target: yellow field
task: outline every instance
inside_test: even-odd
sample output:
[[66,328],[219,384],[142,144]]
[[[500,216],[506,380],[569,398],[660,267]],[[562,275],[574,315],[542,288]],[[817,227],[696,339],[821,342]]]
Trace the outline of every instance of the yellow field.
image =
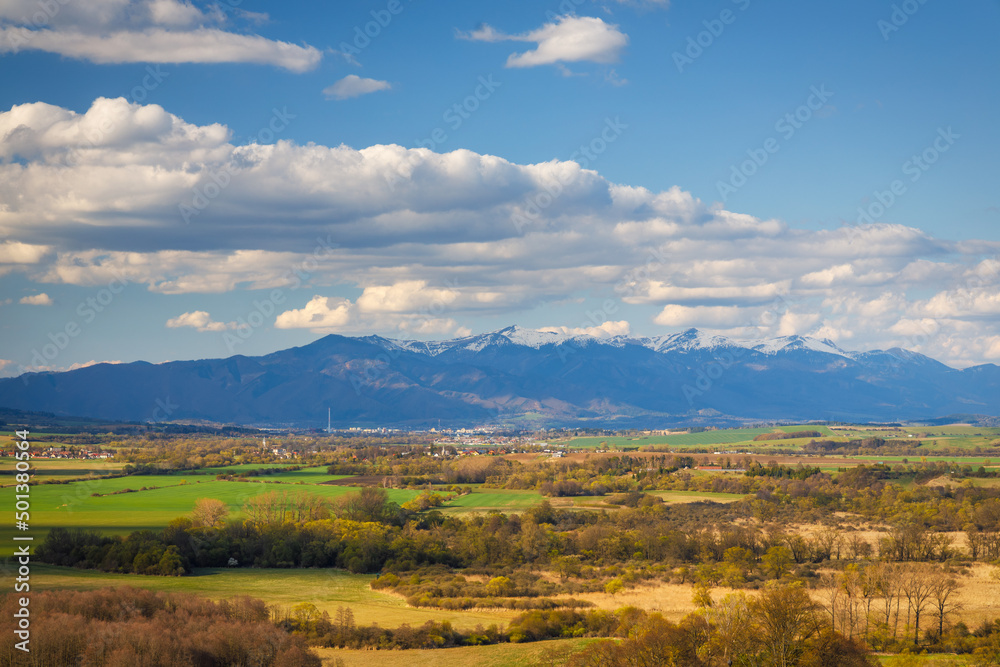
[[193,593],[215,599],[225,599],[240,595],[249,595],[288,609],[306,601],[333,616],[339,606],[350,607],[358,624],[378,624],[383,627],[396,627],[405,623],[416,627],[428,621],[449,621],[456,629],[471,629],[480,624],[487,626],[491,624],[505,625],[517,613],[510,610],[491,610],[453,611],[407,606],[402,597],[372,590],[368,585],[375,575],[358,575],[336,570],[308,569],[255,569],[245,568],[196,570],[196,576],[170,577],[115,574],[46,565],[35,563],[32,568],[32,588],[37,590],[60,589],[88,590],[109,586],[129,586],[163,591]]
[[564,664],[568,656],[583,649],[592,639],[561,639],[524,644],[503,644],[486,646],[423,650],[384,651],[331,649],[314,649],[324,659],[324,665],[333,665],[338,657],[346,667],[368,667],[375,665],[382,667],[529,667]]

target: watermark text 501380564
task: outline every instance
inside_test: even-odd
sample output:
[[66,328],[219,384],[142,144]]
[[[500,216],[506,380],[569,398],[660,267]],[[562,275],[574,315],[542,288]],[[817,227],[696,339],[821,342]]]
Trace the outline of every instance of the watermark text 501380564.
[[[15,543],[14,557],[18,567],[14,591],[25,595],[18,598],[18,603],[14,614],[15,634],[20,641],[15,644],[16,649],[30,653],[30,595],[30,544],[24,543],[33,540],[33,536],[16,534],[12,538]],[[14,453],[16,475],[14,517],[17,530],[26,532],[29,528],[30,512],[30,463],[31,453],[27,430],[15,432]]]

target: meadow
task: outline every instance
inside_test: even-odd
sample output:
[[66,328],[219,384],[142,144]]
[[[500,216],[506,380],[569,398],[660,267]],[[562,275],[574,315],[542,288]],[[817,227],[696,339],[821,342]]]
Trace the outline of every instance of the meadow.
[[[250,478],[246,481],[215,480],[217,472],[236,472],[230,469],[214,469],[210,475],[203,471],[158,475],[144,475],[105,479],[93,478],[62,484],[44,484],[32,486],[30,496],[30,533],[38,544],[53,527],[93,529],[108,534],[124,535],[139,529],[163,529],[172,519],[189,514],[199,498],[215,498],[228,504],[232,518],[240,518],[243,505],[253,497],[271,491],[295,493],[306,492],[334,500],[345,495],[359,492],[359,487],[322,484],[326,481],[342,477],[328,475],[324,466],[298,471]],[[11,538],[15,530],[12,522],[0,523],[0,556],[12,554],[13,548]],[[388,489],[389,499],[400,504],[416,497],[420,492],[413,490]],[[13,507],[15,488],[11,486],[0,487],[0,506]],[[40,474],[45,469],[49,461],[36,459],[34,463]]]
[[474,491],[470,494],[458,496],[438,509],[446,514],[462,515],[477,512],[499,511],[505,513],[517,513],[522,512],[543,501],[543,496],[535,490],[516,490],[485,488],[480,485],[471,485]]
[[759,435],[776,432],[816,431],[824,438],[836,441],[877,437],[888,439],[911,439],[922,442],[929,451],[943,447],[969,449],[977,447],[1000,446],[1000,428],[979,427],[958,424],[938,427],[914,426],[888,428],[832,427],[807,424],[776,427],[720,429],[694,433],[683,433],[667,435],[611,436],[588,436],[554,441],[572,448],[595,449],[616,449],[652,446],[678,448],[701,448],[724,445],[743,451],[752,451],[762,448],[795,448],[809,442],[810,438],[756,442],[752,439]]
[[[50,459],[36,458],[31,461],[35,469],[32,481],[39,483],[53,481],[67,481],[119,473],[124,465],[113,461],[97,459]],[[0,457],[0,485],[7,485],[14,484],[14,459],[10,457]]]
[[409,607],[401,597],[372,590],[368,585],[376,576],[329,569],[280,569],[244,568],[224,569],[198,568],[190,576],[170,577],[107,573],[34,563],[32,567],[32,590],[66,589],[88,590],[111,586],[129,586],[159,591],[194,593],[218,600],[241,595],[249,595],[288,610],[301,603],[310,603],[334,617],[337,607],[350,607],[358,624],[378,624],[383,627],[396,627],[405,623],[415,626],[430,621],[449,621],[458,629],[472,629],[477,625],[506,624],[516,613],[511,611],[451,611],[439,609]]
[[559,639],[547,641],[523,644],[503,644],[483,646],[440,649],[374,652],[363,650],[328,649],[316,649],[317,654],[332,664],[334,660],[340,659],[346,667],[367,667],[374,664],[384,667],[532,667],[564,664],[570,655],[582,650],[594,639]]

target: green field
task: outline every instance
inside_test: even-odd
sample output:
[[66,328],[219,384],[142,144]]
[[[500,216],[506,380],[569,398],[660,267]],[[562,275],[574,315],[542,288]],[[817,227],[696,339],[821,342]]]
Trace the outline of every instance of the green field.
[[513,490],[485,488],[478,486],[473,486],[473,493],[457,497],[440,508],[443,513],[450,514],[466,514],[474,512],[481,512],[498,511],[506,513],[515,513],[524,511],[542,502],[543,496],[535,490]]
[[725,446],[729,449],[751,452],[761,448],[771,449],[780,448],[795,450],[808,443],[812,438],[801,438],[784,440],[752,441],[755,436],[778,431],[791,432],[803,430],[818,431],[822,437],[837,441],[878,437],[885,439],[912,440],[928,450],[928,456],[935,449],[946,448],[973,449],[977,447],[1000,447],[1000,428],[994,428],[959,425],[936,427],[912,426],[889,429],[873,429],[846,427],[831,428],[826,426],[806,425],[791,425],[772,428],[748,428],[726,429],[671,435],[631,436],[586,436],[557,441],[572,448],[591,449],[616,449],[652,446],[681,449],[698,447],[703,448]]
[[[296,483],[281,484],[273,483],[285,475],[258,477],[245,482],[216,480],[213,476],[186,473],[169,475],[134,476],[120,478],[87,480],[65,484],[47,484],[31,486],[29,535],[34,535],[36,544],[54,527],[95,529],[108,534],[124,534],[141,529],[162,529],[173,519],[190,513],[199,498],[216,498],[228,504],[233,517],[239,517],[243,506],[249,499],[269,491],[296,493],[305,492],[333,499],[359,491],[358,487],[339,486],[308,483],[301,476]],[[16,532],[12,520],[0,524],[0,555],[7,555],[13,552],[11,536]],[[401,504],[417,496],[419,491],[388,489],[389,499]],[[14,508],[15,487],[10,486],[0,489],[0,506]],[[315,478],[320,480],[330,479],[324,469],[316,468]],[[131,488],[136,492],[105,495]]]
[[191,576],[171,577],[113,574],[33,563],[31,577],[32,590],[70,589],[87,590],[110,586],[130,586],[160,591],[196,593],[214,599],[223,599],[241,595],[249,595],[288,609],[304,602],[315,604],[320,610],[334,614],[338,606],[351,607],[358,624],[377,623],[384,627],[396,627],[404,623],[419,625],[429,620],[452,622],[455,627],[463,629],[473,628],[478,624],[505,623],[516,614],[508,610],[466,612],[408,607],[401,597],[371,590],[369,585],[376,575],[362,575],[327,569],[196,569]]
[[792,425],[773,428],[746,428],[714,430],[695,433],[687,433],[672,435],[658,435],[627,437],[623,436],[593,437],[585,437],[573,438],[564,442],[571,447],[584,448],[611,448],[651,446],[694,447],[741,443],[750,446],[784,446],[797,441],[773,441],[761,443],[752,443],[754,436],[778,431],[791,432],[805,430],[814,430],[825,436],[833,435],[832,431],[825,426],[801,425]]
[[[327,473],[327,466],[314,466],[295,470],[291,470],[256,476],[247,478],[253,481],[269,481],[291,483],[303,482],[313,484],[321,484],[328,481],[343,479],[350,476],[346,475],[331,475]],[[224,474],[231,474],[236,475],[254,470],[272,470],[276,468],[292,467],[296,464],[245,464],[213,468],[204,468],[189,474],[201,474],[213,476]]]

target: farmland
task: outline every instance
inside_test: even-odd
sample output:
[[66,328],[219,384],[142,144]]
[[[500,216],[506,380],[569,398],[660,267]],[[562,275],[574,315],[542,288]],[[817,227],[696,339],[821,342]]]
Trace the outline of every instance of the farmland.
[[957,424],[946,426],[913,426],[876,428],[803,424],[773,427],[724,429],[662,435],[602,436],[586,436],[555,440],[553,444],[582,449],[640,449],[651,447],[677,449],[701,449],[718,446],[743,451],[778,448],[792,450],[808,442],[812,438],[800,438],[765,441],[754,441],[754,437],[775,432],[817,431],[823,439],[845,442],[852,439],[877,438],[894,438],[921,441],[929,456],[941,448],[976,449],[1000,442],[1000,428],[982,427]]
[[[357,626],[418,629],[446,621],[459,633],[475,633],[477,626],[515,627],[523,610],[565,604],[616,613],[625,605],[678,622],[696,609],[693,582],[709,586],[712,600],[737,591],[755,599],[776,585],[805,585],[819,605],[830,595],[820,582],[846,579],[848,570],[881,563],[851,556],[859,543],[881,557],[901,525],[913,522],[937,552],[916,566],[931,574],[944,567],[960,584],[950,621],[963,620],[972,627],[1000,615],[993,603],[1000,591],[989,565],[966,560],[971,538],[962,531],[971,518],[989,523],[973,510],[1000,490],[1000,480],[989,475],[1000,462],[995,429],[955,426],[934,428],[935,447],[914,447],[928,435],[918,428],[878,430],[807,425],[723,430],[656,436],[609,436],[597,442],[576,438],[484,455],[461,452],[444,444],[322,448],[296,461],[272,460],[253,439],[185,440],[189,458],[168,449],[170,466],[157,466],[141,446],[130,450],[131,461],[143,461],[142,474],[120,475],[125,461],[35,459],[31,502],[31,532],[38,545],[52,528],[87,528],[105,535],[132,536],[148,530],[139,549],[159,548],[149,565],[106,541],[85,570],[35,563],[32,584],[39,590],[87,590],[122,585],[167,592],[194,592],[219,600],[246,593],[288,612],[303,603],[332,618],[349,607]],[[382,663],[518,665],[563,658],[589,641],[580,640],[379,653]],[[283,496],[305,494],[330,501],[314,524],[281,510],[269,520],[253,508],[268,491]],[[217,499],[229,514],[220,524],[173,522],[179,517],[191,517],[199,499]],[[813,438],[752,439],[767,433],[816,430],[829,442],[856,444],[821,454],[808,449]],[[156,576],[157,564],[167,546],[183,557],[184,576]],[[370,651],[322,649],[324,657],[351,665],[372,658]],[[394,507],[388,514],[360,503],[365,489],[369,499]],[[839,533],[839,552],[823,551],[822,540]],[[861,465],[879,476],[866,480],[851,473]],[[893,620],[900,633],[907,632],[905,612]],[[8,546],[13,526],[0,527],[0,539]],[[727,558],[721,541],[743,545]],[[883,485],[893,492],[867,496],[866,489]],[[233,461],[224,465],[190,466],[191,461]],[[7,484],[0,492],[11,503],[15,489]],[[975,487],[985,496],[955,496]],[[866,437],[877,438],[867,450],[857,444]],[[888,520],[879,503],[894,503]],[[232,567],[222,567],[233,552],[239,556]],[[379,573],[393,576],[373,587]],[[291,447],[295,437],[274,440]]]
[[593,640],[587,639],[560,639],[532,644],[503,644],[490,646],[424,650],[384,651],[373,656],[372,652],[364,650],[326,649],[318,651],[322,658],[332,660],[341,659],[345,667],[367,667],[376,662],[381,667],[532,667],[549,664],[554,665],[563,664],[568,656],[580,650]]
[[129,586],[159,591],[197,593],[213,599],[226,599],[241,595],[250,595],[287,609],[304,602],[312,603],[320,610],[334,615],[338,606],[350,607],[358,624],[379,624],[390,628],[403,624],[419,625],[429,620],[447,620],[460,629],[470,629],[479,624],[504,623],[514,616],[513,612],[499,610],[484,612],[456,612],[410,607],[398,596],[374,591],[368,586],[375,576],[327,569],[196,569],[191,575],[183,577],[146,576],[97,572],[47,565],[36,565],[33,572],[39,590],[65,589],[88,590],[111,586]]
[[[214,498],[226,503],[235,519],[240,517],[243,505],[252,498],[269,491],[296,493],[307,492],[333,500],[359,490],[355,487],[326,485],[322,482],[343,477],[327,475],[325,468],[318,467],[241,481],[216,480],[215,473],[242,472],[263,466],[236,466],[234,470],[228,469],[159,475],[134,476],[105,479],[89,479],[63,484],[43,484],[31,487],[31,531],[40,541],[52,527],[94,529],[109,534],[124,535],[136,530],[164,528],[171,520],[190,513],[199,498]],[[1,554],[12,553],[11,539],[14,528],[9,522],[0,526]],[[392,488],[389,492],[390,499],[401,504],[417,496],[418,491]],[[0,502],[13,506],[14,487],[0,487]],[[34,465],[40,472],[46,469],[49,461],[35,461]]]

